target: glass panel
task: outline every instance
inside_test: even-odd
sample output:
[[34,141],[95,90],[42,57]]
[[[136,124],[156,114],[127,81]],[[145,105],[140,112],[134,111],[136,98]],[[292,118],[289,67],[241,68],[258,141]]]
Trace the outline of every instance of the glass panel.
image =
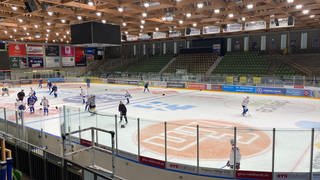
[[277,129],[275,139],[276,137],[275,148],[275,171],[282,172],[280,171],[289,172],[308,172],[310,164],[310,154],[311,134],[311,130],[281,130]]
[[119,116],[117,116],[117,122],[118,142],[118,149],[124,151],[137,155],[138,153],[137,134],[137,118],[127,117],[128,121],[128,124],[125,123],[125,119],[123,119],[121,123],[119,122],[120,120]]
[[320,171],[320,130],[315,130],[314,135],[314,142],[313,159],[313,168],[312,166],[313,170],[311,171],[319,173]]
[[5,128],[6,124],[4,114],[4,108],[0,108],[0,131],[5,131],[6,129]]

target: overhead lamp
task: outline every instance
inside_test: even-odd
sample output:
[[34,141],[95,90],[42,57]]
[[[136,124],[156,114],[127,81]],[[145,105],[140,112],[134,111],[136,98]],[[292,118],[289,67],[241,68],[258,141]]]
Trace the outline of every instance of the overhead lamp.
[[202,7],[203,9],[204,5],[202,2],[198,2],[200,3],[197,3],[197,8],[201,9]]
[[147,8],[151,5],[147,2],[145,2],[144,5],[145,8]]
[[4,33],[7,34],[8,33],[5,29]]
[[311,15],[308,17],[313,18],[315,17],[315,15]]
[[23,27],[23,30],[26,31],[27,29],[27,27]]
[[45,30],[49,33],[51,30],[49,29]]
[[183,20],[179,20],[179,24],[183,24]]
[[63,38],[61,38],[60,41],[63,42]]
[[65,42],[69,44],[69,41],[68,40]]
[[247,7],[247,9],[252,9],[253,8],[253,4],[248,4]]
[[101,12],[96,12],[96,15],[100,17],[102,14]]
[[12,35],[9,36],[12,40],[13,36]]
[[59,33],[58,32],[54,33],[57,35],[55,36],[59,36]]
[[18,8],[15,6],[11,6],[11,9],[15,11],[17,11]]
[[31,34],[27,32],[26,35],[29,36]]
[[38,25],[34,25],[35,28],[38,28],[40,26]]
[[191,16],[191,13],[187,13],[186,16],[188,18],[192,17]]
[[127,35],[128,33],[128,31],[123,32]]
[[104,19],[100,21],[104,24],[106,23],[106,20]]
[[57,41],[55,40],[51,41],[54,43]]
[[301,4],[299,4],[295,6],[296,9],[300,9],[304,6]]
[[70,34],[70,31],[66,31],[67,34]]
[[118,11],[121,12],[125,11],[124,10],[124,8],[122,7],[118,7]]
[[295,1],[293,0],[287,0],[287,3],[293,3]]
[[24,20],[19,18],[18,20],[20,23],[24,22],[22,21]]
[[94,6],[94,2],[90,0],[89,0],[87,4],[90,6]]
[[49,22],[45,23],[49,26],[51,26],[51,23]]
[[82,20],[82,16],[77,16],[78,21],[79,20]]
[[304,14],[308,14],[309,12],[309,10],[303,10],[302,13]]
[[49,16],[52,16],[54,13],[50,11],[47,12]]
[[165,21],[166,19],[166,17],[164,15],[162,18],[162,21]]
[[143,29],[145,27],[142,25],[140,25],[140,29]]
[[14,32],[17,32],[17,29],[13,29]]
[[159,31],[159,28],[157,27],[154,29],[157,31]]
[[46,34],[46,37],[49,37],[49,34]]
[[235,14],[232,13],[228,14],[229,19],[230,18],[233,18],[235,16],[233,15]]
[[66,39],[66,35],[64,35],[63,38]]
[[126,27],[124,26],[126,26],[128,25],[124,22],[123,21],[122,26]]
[[61,19],[61,21],[62,23],[66,23],[66,20],[65,19]]
[[36,38],[38,39],[42,36],[40,34],[36,34],[35,37]]
[[241,18],[242,21],[246,21],[246,18],[244,17]]
[[145,24],[145,20],[141,20],[141,24]]
[[197,26],[197,23],[194,23],[192,24],[194,28],[195,27]]
[[219,14],[220,13],[220,9],[215,9],[214,12],[215,14]]
[[147,13],[145,12],[143,12],[142,15],[142,17],[147,17]]

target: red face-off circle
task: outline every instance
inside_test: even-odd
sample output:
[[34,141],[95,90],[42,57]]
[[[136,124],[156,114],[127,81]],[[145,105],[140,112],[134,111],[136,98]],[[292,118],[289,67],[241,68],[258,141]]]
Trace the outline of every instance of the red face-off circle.
[[[197,123],[199,126],[199,155],[200,159],[228,159],[231,148],[230,141],[234,135],[234,127],[237,127],[237,145],[240,149],[242,157],[251,156],[264,152],[270,146],[271,142],[269,135],[265,132],[251,127],[236,123],[230,123],[221,121],[209,120],[181,120],[177,121],[171,121],[167,123],[167,152],[168,156],[184,158],[197,158]],[[145,127],[141,130],[140,141],[143,148],[155,153],[164,155],[165,149],[165,142],[164,123],[159,123]]]

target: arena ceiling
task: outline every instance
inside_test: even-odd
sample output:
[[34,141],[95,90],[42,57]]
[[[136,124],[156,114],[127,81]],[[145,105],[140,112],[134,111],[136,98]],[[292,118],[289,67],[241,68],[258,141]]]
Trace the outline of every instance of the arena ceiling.
[[196,26],[201,28],[206,25],[222,25],[230,23],[260,20],[270,21],[270,18],[279,18],[293,16],[295,20],[295,28],[314,27],[320,27],[320,0],[26,0],[29,2],[35,2],[36,7],[31,13],[27,9],[24,0],[0,0],[0,39],[4,40],[61,42],[65,43],[70,41],[70,33],[69,29],[70,25],[90,21],[99,21],[105,23],[110,23],[119,24],[123,32],[127,32],[130,34],[137,34],[141,32],[145,32],[162,31],[167,32],[174,29],[184,29],[188,27]]

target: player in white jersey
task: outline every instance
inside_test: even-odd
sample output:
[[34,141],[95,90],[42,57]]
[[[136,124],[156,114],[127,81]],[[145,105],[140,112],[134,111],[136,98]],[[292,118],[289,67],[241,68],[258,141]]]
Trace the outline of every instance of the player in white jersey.
[[17,109],[18,114],[18,118],[21,119],[23,118],[23,114],[26,109],[26,105],[22,100],[18,100],[15,104]]
[[80,96],[82,100],[82,104],[85,104],[86,102],[85,98],[86,100],[86,94],[84,89],[80,86]]
[[231,139],[230,142],[232,147],[231,148],[229,159],[229,160],[226,165],[226,166],[230,167],[230,169],[236,168],[234,169],[239,170],[240,168],[240,163],[241,157],[240,150],[235,144],[234,139]]
[[248,96],[244,98],[242,102],[242,106],[243,110],[242,115],[245,116],[246,115],[248,111],[249,97],[250,96]]
[[48,99],[45,98],[47,97],[43,97],[43,98],[40,103],[41,106],[42,104],[43,108],[44,115],[48,115],[49,111],[48,109],[49,107],[49,103]]
[[131,103],[130,102],[129,99],[133,97],[131,95],[126,89],[125,97],[127,101],[126,105],[127,104]]

